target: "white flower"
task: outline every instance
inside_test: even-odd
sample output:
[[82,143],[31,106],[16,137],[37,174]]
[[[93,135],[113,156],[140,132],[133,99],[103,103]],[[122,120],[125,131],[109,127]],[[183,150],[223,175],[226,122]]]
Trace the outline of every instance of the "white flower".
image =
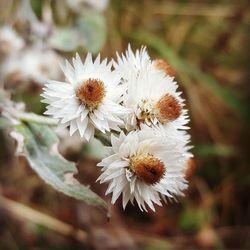
[[143,68],[151,64],[151,60],[146,50],[146,47],[141,47],[141,50],[136,50],[135,54],[132,50],[130,44],[129,45],[125,53],[120,56],[117,52],[117,62],[113,61],[113,65],[115,69],[122,77],[124,81],[125,84],[127,81],[131,76],[131,75],[135,75]]
[[120,73],[125,83],[128,81],[132,74],[133,75],[137,75],[138,72],[145,67],[146,67],[150,66],[150,70],[156,71],[160,71],[160,72],[170,76],[174,76],[175,71],[174,70],[167,62],[162,59],[157,59],[152,61],[148,54],[145,46],[143,46],[139,49],[136,50],[135,53],[132,51],[130,44],[129,44],[127,49],[124,54],[119,55],[117,52],[117,62],[113,60],[113,65],[116,71]]
[[20,50],[24,47],[24,41],[12,28],[8,26],[5,26],[0,29],[0,54],[4,54],[15,53]]
[[100,61],[100,54],[93,63],[91,54],[89,52],[83,64],[78,54],[73,60],[73,67],[67,60],[65,66],[62,68],[66,77],[66,82],[50,81],[45,85],[44,92],[41,96],[45,97],[44,102],[48,104],[46,114],[50,115],[54,118],[58,119],[62,127],[69,127],[70,136],[77,131],[78,131],[81,137],[83,137],[88,141],[94,134],[95,127],[104,133],[112,129],[120,131],[118,126],[123,124],[120,116],[123,116],[126,109],[119,104],[121,96],[123,92],[123,88],[120,84],[120,76],[111,70],[112,63],[107,64],[107,59]]
[[109,184],[106,194],[112,193],[112,203],[113,205],[121,194],[124,210],[129,200],[132,204],[135,199],[141,210],[147,210],[146,204],[155,212],[154,204],[162,205],[161,199],[166,200],[172,200],[179,196],[183,195],[183,191],[187,188],[187,183],[185,179],[185,169],[187,158],[191,156],[186,145],[188,142],[189,138],[185,136],[184,131],[168,131],[163,133],[157,129],[153,129],[143,125],[143,129],[138,131],[133,131],[126,135],[122,132],[118,137],[111,135],[111,139],[112,147],[108,148],[108,157],[104,159],[98,164],[102,169],[103,172],[98,179],[101,183],[105,182]]
[[61,78],[62,74],[59,66],[58,66],[62,59],[54,51],[50,50],[46,50],[39,47],[31,47],[24,50],[9,57],[5,62],[5,63],[1,69],[1,73],[6,80],[6,84],[15,83],[24,83],[22,84],[33,83],[43,85],[45,81],[49,78],[57,78],[55,79]]
[[115,69],[121,76],[123,84],[126,88],[126,93],[123,98],[123,105],[132,111],[126,116],[125,125],[127,129],[131,130],[139,128],[141,124],[146,124],[149,126],[162,124],[168,126],[178,129],[187,129],[188,118],[186,109],[184,109],[184,101],[181,97],[181,92],[176,91],[178,87],[173,77],[168,74],[169,65],[168,65],[162,60],[158,60],[152,61],[148,55],[145,46],[133,53],[130,46],[124,55],[118,56],[117,63],[114,62]]
[[38,48],[33,47],[26,51],[23,55],[20,61],[21,66],[22,65],[23,69],[23,73],[25,77],[34,81],[35,82],[43,85],[44,83],[48,78],[57,79],[61,77],[60,67],[58,67],[58,66],[62,60],[54,51],[50,50],[46,50]]
[[[26,66],[30,65],[30,70],[27,71],[26,75],[31,77],[34,81],[36,81],[41,84],[44,84],[45,80],[49,78],[56,79],[61,78],[62,74],[58,65],[62,62],[62,58],[57,55],[53,50],[48,50],[38,49],[34,48],[34,49],[29,50],[29,53],[27,53],[25,59],[24,57],[23,62]],[[41,58],[36,61],[31,59],[31,55],[33,52],[33,58],[36,57]],[[34,68],[34,72],[32,75],[31,71],[32,67],[31,64],[33,63],[35,64]]]
[[184,107],[184,101],[181,97],[181,92],[177,92],[177,85],[173,78],[158,71],[151,69],[151,65],[142,68],[136,74],[132,74],[128,79],[127,93],[124,97],[124,106],[130,109],[132,111],[127,115],[126,124],[127,129],[135,129],[142,124],[146,124],[149,126],[161,124],[165,126],[169,126],[178,129],[188,129],[186,125],[188,121],[187,111]]

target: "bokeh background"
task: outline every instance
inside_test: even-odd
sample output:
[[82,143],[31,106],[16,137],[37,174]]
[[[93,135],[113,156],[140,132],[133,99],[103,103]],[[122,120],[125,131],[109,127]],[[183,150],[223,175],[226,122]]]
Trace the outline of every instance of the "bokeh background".
[[[194,160],[189,172],[190,187],[179,203],[158,207],[156,212],[141,213],[138,208],[130,205],[124,212],[119,199],[115,206],[109,206],[113,216],[109,220],[101,211],[76,200],[69,198],[47,186],[29,167],[24,158],[17,158],[14,154],[15,146],[4,129],[0,132],[0,249],[48,249],[142,249],[146,250],[183,249],[250,249],[250,141],[249,76],[250,16],[249,1],[239,0],[170,1],[166,0],[109,0],[0,0],[0,86],[9,92],[12,100],[25,103],[28,111],[43,114],[44,108],[39,98],[45,78],[64,79],[58,65],[66,58],[72,57],[77,50],[83,58],[88,50],[96,54],[101,51],[103,57],[115,57],[116,51],[123,52],[129,44],[135,49],[145,44],[152,58],[163,58],[176,70],[176,77],[187,103],[191,120],[190,124],[192,137]],[[60,150],[66,158],[77,162],[79,173],[77,178],[109,202],[111,197],[104,197],[106,186],[94,182],[100,173],[95,166],[100,157],[101,148],[97,145],[85,145],[76,138],[70,138],[65,134],[60,134],[61,141]]]

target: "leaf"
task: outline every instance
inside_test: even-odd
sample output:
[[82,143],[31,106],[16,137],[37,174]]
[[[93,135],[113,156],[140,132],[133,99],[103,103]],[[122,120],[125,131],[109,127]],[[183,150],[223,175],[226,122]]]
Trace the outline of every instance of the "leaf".
[[73,28],[61,28],[55,29],[55,30],[51,37],[50,37],[48,42],[53,48],[64,51],[72,51],[76,50],[79,46],[80,40],[80,36],[78,32],[75,28],[71,27]]
[[81,35],[81,40],[85,41],[84,42],[84,47],[89,51],[93,53],[95,53],[99,52],[104,45],[106,40],[106,31],[105,20],[103,16],[101,14],[97,13],[92,13],[85,15],[78,18],[76,28]]
[[97,13],[92,13],[90,14],[86,14],[78,18],[75,25],[71,27],[65,28],[57,28],[49,39],[49,44],[54,48],[64,51],[73,51],[79,48],[83,48],[89,52],[96,53],[100,51],[104,45],[106,40],[106,32],[105,19],[101,14]]
[[45,182],[53,187],[57,190],[67,195],[86,202],[86,203],[97,206],[100,206],[106,209],[107,207],[105,201],[101,199],[98,195],[93,192],[87,187],[80,184],[73,176],[73,175],[77,173],[77,170],[74,163],[69,162],[65,159],[58,153],[57,148],[58,140],[54,132],[47,126],[29,123],[26,122],[16,126],[15,128],[16,132],[22,135],[24,139],[23,141],[24,145],[24,153],[31,167]]
[[15,140],[16,140],[17,144],[16,149],[16,153],[17,155],[21,155],[23,154],[24,146],[24,139],[23,135],[13,130],[13,131],[10,132],[10,136]]
[[103,144],[98,140],[94,138],[94,139],[87,144],[85,146],[84,155],[89,158],[96,160],[102,160],[105,156],[105,149]]

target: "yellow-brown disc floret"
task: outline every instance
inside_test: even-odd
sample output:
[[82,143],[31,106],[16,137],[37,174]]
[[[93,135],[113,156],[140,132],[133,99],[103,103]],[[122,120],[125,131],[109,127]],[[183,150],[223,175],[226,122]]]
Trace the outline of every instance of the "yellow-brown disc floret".
[[176,72],[175,71],[165,60],[161,59],[157,59],[153,61],[153,66],[158,70],[163,72],[167,75],[171,76],[175,76]]
[[172,121],[178,118],[181,114],[181,107],[179,103],[174,96],[167,94],[163,96],[162,96],[155,106],[155,115],[158,120],[162,123],[169,122],[167,121]]
[[152,185],[157,183],[161,180],[164,175],[166,171],[166,169],[163,163],[157,158],[151,155],[147,155],[145,156],[134,156],[130,158],[130,169],[135,173],[138,178],[142,180],[148,184]]
[[77,88],[76,93],[77,98],[79,99],[81,103],[85,105],[90,109],[92,110],[98,107],[98,105],[103,101],[103,97],[104,99],[106,93],[104,84],[101,80],[97,79],[93,79],[91,78],[87,80],[86,80]]

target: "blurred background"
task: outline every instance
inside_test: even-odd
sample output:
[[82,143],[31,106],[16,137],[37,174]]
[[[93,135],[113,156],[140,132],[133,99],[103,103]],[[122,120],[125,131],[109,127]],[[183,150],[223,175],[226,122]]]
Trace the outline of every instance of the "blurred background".
[[[130,205],[123,211],[120,198],[110,209],[112,214],[111,220],[99,210],[61,194],[45,184],[29,167],[26,159],[14,156],[15,146],[5,131],[0,128],[0,249],[98,249],[141,249],[145,250],[184,249],[250,249],[250,137],[249,76],[250,56],[249,50],[250,40],[250,9],[249,1],[239,0],[170,1],[150,0],[43,0],[0,0],[0,86],[10,93],[11,99],[17,102],[24,102],[28,111],[40,114],[46,109],[40,102],[40,94],[46,78],[62,80],[63,76],[58,64],[66,58],[71,58],[77,50],[83,58],[87,52],[102,53],[103,57],[115,57],[116,51],[123,52],[130,42],[133,49],[146,45],[152,58],[163,58],[175,69],[176,77],[185,98],[189,110],[194,158],[189,170],[190,187],[179,203],[158,207],[156,212],[143,213],[136,207]],[[60,150],[67,159],[76,161],[79,171],[78,180],[87,185],[110,203],[110,196],[105,197],[106,186],[94,182],[100,173],[95,165],[102,155],[100,145],[85,145],[77,138],[70,138],[62,132]]]

